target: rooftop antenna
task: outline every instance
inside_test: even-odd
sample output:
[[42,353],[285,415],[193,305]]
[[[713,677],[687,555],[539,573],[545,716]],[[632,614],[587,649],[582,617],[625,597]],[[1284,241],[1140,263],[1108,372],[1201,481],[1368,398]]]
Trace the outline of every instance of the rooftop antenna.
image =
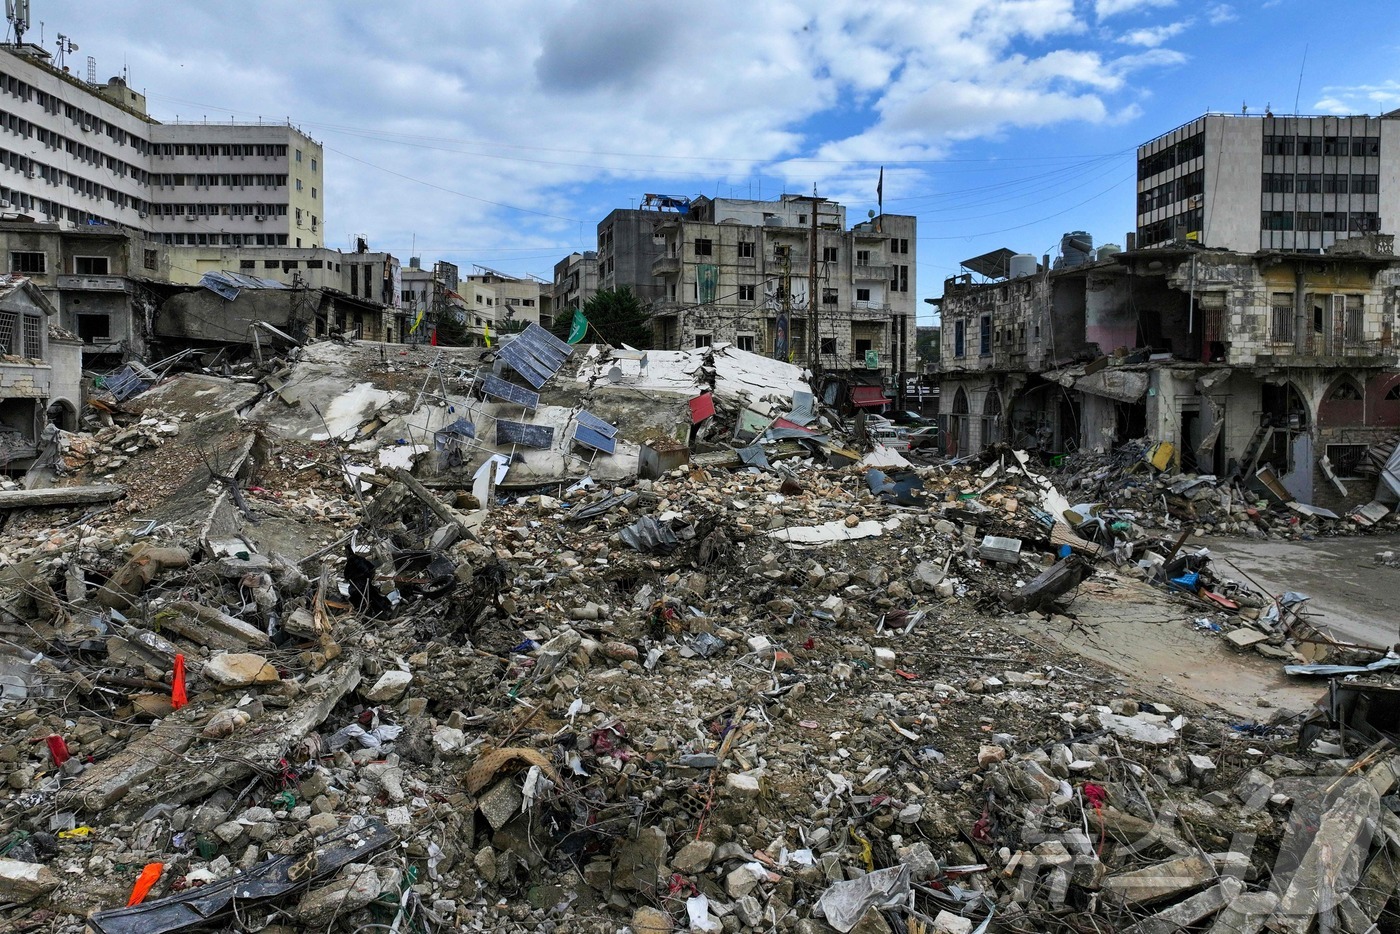
[[94,86],[97,82],[97,64],[94,56],[89,55],[87,58],[87,83]]
[[65,59],[68,54],[79,50],[79,46],[66,35],[59,33],[56,43],[58,50],[58,55],[56,61],[56,66],[62,71],[65,67]]
[[1301,93],[1301,89],[1309,44],[1305,44],[1297,87],[1295,94],[1295,102],[1293,110],[1295,117],[1298,113],[1299,100]]
[[29,28],[30,22],[29,16],[30,10],[29,0],[6,0],[6,14],[14,32],[16,45],[21,44],[24,32]]

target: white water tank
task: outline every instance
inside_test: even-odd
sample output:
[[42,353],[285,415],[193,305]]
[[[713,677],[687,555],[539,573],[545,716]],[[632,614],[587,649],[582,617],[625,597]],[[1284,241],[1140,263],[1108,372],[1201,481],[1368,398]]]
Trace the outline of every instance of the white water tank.
[[1097,260],[1102,261],[1112,256],[1121,252],[1121,248],[1116,244],[1109,243],[1098,248],[1095,254]]
[[1038,267],[1036,257],[1031,254],[1015,254],[1009,259],[1009,277],[1014,279],[1036,274]]

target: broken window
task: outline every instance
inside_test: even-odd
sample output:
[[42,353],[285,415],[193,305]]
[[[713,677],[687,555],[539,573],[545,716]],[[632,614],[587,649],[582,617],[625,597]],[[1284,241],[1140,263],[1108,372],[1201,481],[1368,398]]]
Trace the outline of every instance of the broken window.
[[1366,462],[1366,453],[1368,446],[1364,444],[1327,444],[1326,449],[1326,456],[1331,465],[1333,473],[1340,479],[1360,479],[1360,468]]
[[1329,397],[1329,401],[1359,401],[1362,397],[1361,388],[1352,380],[1348,379],[1342,379],[1335,386]]
[[46,254],[42,252],[10,252],[10,272],[29,275],[46,273]]
[[836,262],[838,259],[838,247],[823,247],[823,254],[822,256],[823,262]]
[[110,316],[106,314],[86,313],[78,313],[76,319],[78,336],[82,339],[85,344],[91,344],[98,340],[105,340],[110,337]]
[[837,352],[837,341],[835,337],[829,338],[821,338],[819,348],[821,354],[826,355],[835,355]]
[[694,243],[694,251],[696,256],[707,256],[712,255],[713,249],[713,242],[709,239],[697,239]]
[[741,301],[754,301],[757,288],[753,285],[740,285],[738,288],[738,296]]
[[1364,297],[1360,295],[1348,295],[1345,299],[1345,317],[1343,339],[1346,344],[1352,345],[1361,343],[1364,339]]
[[838,293],[836,288],[822,288],[822,303],[825,305],[835,305],[838,301]]
[[79,275],[107,275],[109,271],[108,257],[74,256],[74,274]]
[[23,355],[32,358],[42,358],[42,319],[34,315],[24,315],[22,319],[23,323]]

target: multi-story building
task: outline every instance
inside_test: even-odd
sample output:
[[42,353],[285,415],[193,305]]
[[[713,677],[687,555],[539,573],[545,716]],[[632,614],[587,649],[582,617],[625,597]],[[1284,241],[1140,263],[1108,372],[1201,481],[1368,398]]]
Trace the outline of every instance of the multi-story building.
[[554,281],[552,299],[553,308],[560,312],[582,308],[599,289],[599,264],[598,253],[594,251],[573,252],[554,266]]
[[465,288],[481,287],[490,291],[491,303],[479,303],[471,299],[472,311],[494,329],[521,330],[530,323],[540,324],[540,303],[547,284],[536,279],[510,276],[487,267],[476,265],[467,278]]
[[644,204],[649,205],[642,209],[614,209],[599,223],[597,231],[597,273],[599,290],[615,290],[628,289],[646,305],[665,296],[664,283],[653,274],[653,263],[664,253],[664,240],[655,230],[660,214],[689,209],[689,199],[663,198],[648,195]]
[[1104,449],[1135,439],[1171,443],[1181,469],[1252,480],[1267,465],[1286,490],[1301,501],[1331,508],[1370,499],[1370,480],[1343,493],[1369,446],[1400,430],[1400,358],[1393,329],[1400,296],[1400,267],[1389,235],[1367,235],[1336,243],[1323,252],[1210,250],[1191,243],[1120,252],[1103,251],[1084,262],[1049,268],[1032,260],[1023,274],[975,284],[969,274],[948,278],[940,302],[942,324],[940,414],[947,454],[970,455],[999,440],[1051,454],[1085,448]]
[[916,218],[886,214],[846,229],[844,206],[824,199],[787,195],[775,201],[697,198],[685,212],[653,212],[654,229],[662,242],[662,253],[653,262],[651,272],[661,283],[661,296],[652,302],[655,345],[663,349],[681,349],[727,341],[742,349],[811,365],[825,376],[844,376],[850,386],[865,384],[867,392],[840,392],[823,388],[831,404],[858,400],[871,404],[886,404],[884,394],[868,392],[869,384],[908,370],[913,357],[916,280]]
[[158,123],[146,113],[144,96],[131,90],[122,78],[113,78],[105,85],[91,85],[52,65],[49,53],[37,44],[0,45],[0,213],[68,226],[106,225],[132,228],[169,245],[321,247],[324,227],[323,153],[320,145],[292,126],[275,124]]
[[1207,114],[1138,147],[1136,248],[1183,240],[1244,252],[1262,250],[1317,252],[1340,240],[1371,232],[1394,233],[1400,218],[1400,109],[1380,116],[1296,116]]

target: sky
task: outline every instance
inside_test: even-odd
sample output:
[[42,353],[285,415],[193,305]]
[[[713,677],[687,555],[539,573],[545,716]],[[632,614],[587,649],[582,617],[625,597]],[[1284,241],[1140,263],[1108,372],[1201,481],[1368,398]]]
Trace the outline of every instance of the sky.
[[[1400,107],[1400,3],[1390,0],[1134,0],[714,0],[692,5],[660,0],[427,0],[409,5],[331,0],[32,0],[29,39],[53,49],[60,32],[79,46],[67,63],[81,77],[93,57],[99,82],[124,71],[156,120],[290,121],[325,146],[326,245],[348,250],[358,234],[407,263],[410,255],[550,279],[555,262],[572,252],[595,248],[597,224],[611,209],[635,207],[646,193],[773,199],[782,193],[817,194],[845,203],[849,225],[876,209],[876,182],[884,166],[884,211],[918,216],[917,292],[935,298],[963,260],[1000,247],[1037,255],[1057,253],[1061,233],[1085,229],[1098,244],[1122,244],[1134,221],[1135,147],[1206,112],[1380,113]],[[934,312],[920,302],[921,324]]]

